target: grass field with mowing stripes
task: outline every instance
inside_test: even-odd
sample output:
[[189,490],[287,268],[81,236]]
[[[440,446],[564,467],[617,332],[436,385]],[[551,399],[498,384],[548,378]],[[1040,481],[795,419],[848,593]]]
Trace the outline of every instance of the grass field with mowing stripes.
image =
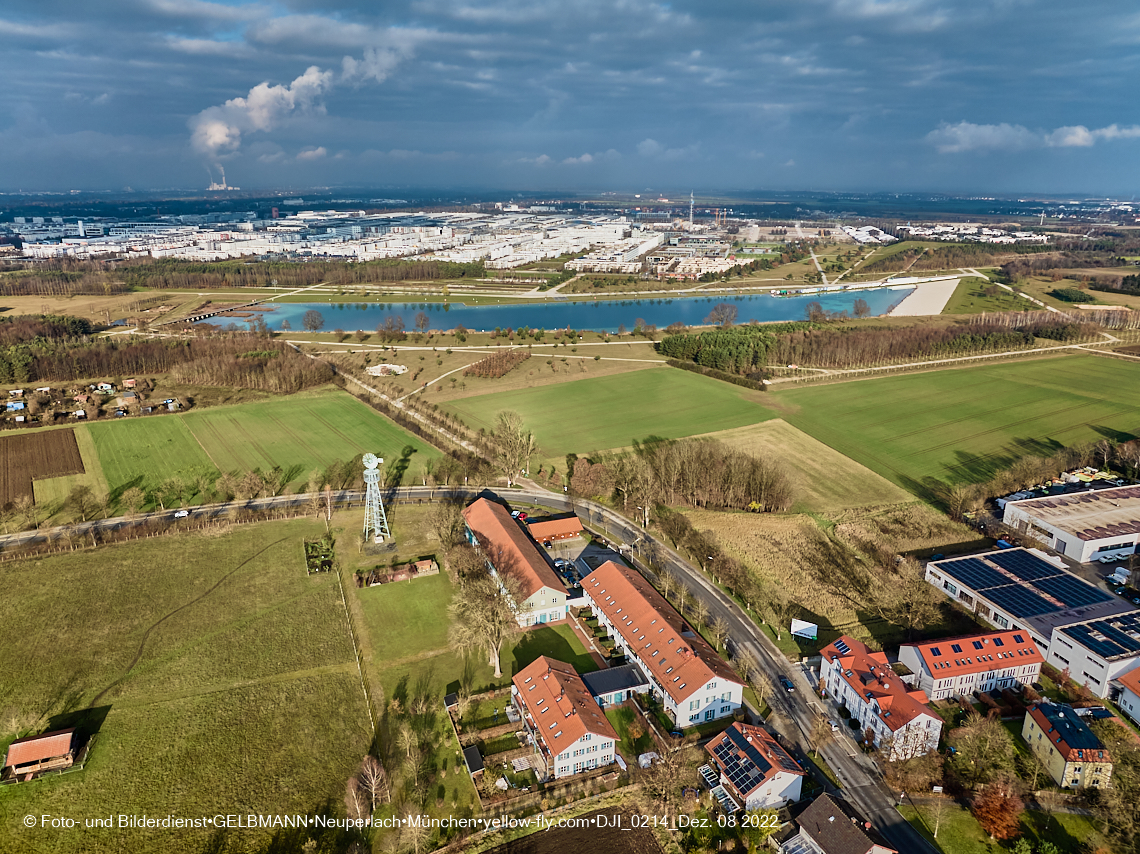
[[569,453],[587,454],[599,450],[624,447],[650,436],[676,438],[744,426],[773,418],[776,414],[762,405],[764,394],[684,371],[668,368],[652,368],[628,373],[564,383],[554,386],[516,390],[461,399],[445,405],[475,429],[493,429],[496,414],[502,410],[515,410],[535,434],[542,456],[554,459]]
[[927,477],[950,482],[981,481],[1019,457],[1107,437],[1124,440],[1140,434],[1140,399],[1133,392],[1140,380],[1140,365],[1091,355],[1074,355],[1011,363],[986,365],[774,392],[774,396],[793,413],[784,416],[794,426],[899,485],[913,489]]
[[[92,438],[103,478],[115,496],[130,486],[153,487],[166,478],[175,475],[190,483],[200,474],[215,474],[220,471],[270,470],[276,465],[294,474],[299,484],[307,479],[311,471],[370,450],[394,464],[407,446],[413,449],[407,465],[410,472],[418,471],[427,459],[438,457],[440,452],[406,432],[342,390],[329,388],[270,400],[194,410],[184,414],[153,416],[95,423],[84,426]],[[67,482],[44,495],[66,498]]]
[[369,451],[393,463],[407,445],[415,450],[409,467],[416,471],[427,458],[439,456],[439,452],[384,418],[350,395],[337,389],[325,389],[242,406],[209,408],[189,412],[184,417],[188,428],[215,466],[223,470],[240,470],[300,467],[304,477],[313,469]]

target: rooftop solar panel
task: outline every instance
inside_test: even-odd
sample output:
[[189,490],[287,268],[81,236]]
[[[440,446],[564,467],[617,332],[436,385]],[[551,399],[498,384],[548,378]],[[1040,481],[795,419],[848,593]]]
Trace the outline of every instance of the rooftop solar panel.
[[1063,570],[1030,553],[1022,551],[1001,551],[986,555],[988,560],[1012,573],[1021,579],[1029,581],[1064,574]]
[[1067,608],[1080,607],[1100,602],[1111,601],[1112,597],[1106,593],[1086,583],[1080,579],[1069,575],[1059,575],[1054,577],[1038,579],[1032,583],[1037,588],[1061,601]]
[[980,590],[992,587],[1011,584],[1011,579],[1003,575],[977,558],[966,558],[938,564],[938,568],[963,584],[975,590]]
[[1101,632],[1103,637],[1094,637],[1094,629],[1087,625],[1075,625],[1061,629],[1062,633],[1072,638],[1096,654],[1104,658],[1109,658],[1129,652],[1127,648],[1118,643],[1106,633]]
[[1026,588],[1011,584],[1003,587],[996,587],[986,590],[984,595],[996,605],[1015,617],[1021,618],[1039,615],[1057,610],[1056,606],[1032,591]]

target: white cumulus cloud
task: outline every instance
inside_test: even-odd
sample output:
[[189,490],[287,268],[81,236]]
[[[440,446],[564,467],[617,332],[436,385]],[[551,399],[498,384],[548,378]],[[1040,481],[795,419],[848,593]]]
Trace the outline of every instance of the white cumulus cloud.
[[327,156],[327,149],[323,146],[307,148],[301,151],[296,155],[296,159],[300,161],[308,161],[321,159]]
[[1023,126],[1006,123],[996,124],[978,124],[962,121],[955,124],[944,123],[926,135],[926,140],[935,146],[940,153],[955,153],[971,151],[1016,151],[1044,147],[1056,148],[1091,147],[1099,141],[1140,137],[1140,126],[1119,127],[1116,123],[1103,128],[1093,129],[1080,125],[1059,127],[1051,131],[1033,131]]
[[975,124],[964,120],[956,124],[943,123],[936,129],[927,134],[926,140],[935,145],[939,153],[955,153],[969,151],[1010,150],[1020,150],[1041,145],[1041,137],[1021,125],[1012,125],[1007,123],[995,124]]

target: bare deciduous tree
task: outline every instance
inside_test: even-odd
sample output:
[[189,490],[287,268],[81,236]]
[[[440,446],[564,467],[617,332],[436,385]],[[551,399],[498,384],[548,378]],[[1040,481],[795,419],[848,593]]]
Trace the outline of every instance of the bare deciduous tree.
[[713,639],[716,647],[718,650],[722,648],[729,634],[730,628],[728,623],[722,616],[718,616],[713,620],[709,626],[709,632]]
[[529,461],[538,449],[533,433],[526,428],[520,415],[510,410],[505,410],[498,413],[495,428],[491,435],[493,450],[496,462],[506,477],[508,486],[513,486],[521,472],[529,467]]
[[500,657],[502,646],[519,628],[512,603],[521,601],[518,585],[507,569],[496,564],[499,573],[495,577],[487,573],[470,576],[465,580],[462,590],[449,607],[449,641],[452,647],[463,653],[480,650],[486,653],[489,666],[493,667],[496,680],[502,676]]
[[364,758],[357,776],[360,788],[366,793],[369,799],[372,813],[374,812],[378,803],[384,802],[389,799],[388,784],[388,778],[385,768],[376,757],[369,755]]

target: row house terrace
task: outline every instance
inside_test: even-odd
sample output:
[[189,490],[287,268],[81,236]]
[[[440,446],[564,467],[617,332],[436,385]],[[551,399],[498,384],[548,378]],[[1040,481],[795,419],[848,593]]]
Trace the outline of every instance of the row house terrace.
[[521,627],[557,621],[565,618],[568,608],[566,601],[566,590],[545,557],[527,533],[503,506],[481,497],[463,510],[469,542],[480,550],[490,569],[497,575],[512,578],[519,594],[511,604]]
[[1038,680],[1044,658],[1028,631],[989,633],[900,646],[899,661],[916,674],[919,688],[934,700],[1031,685]]
[[637,664],[649,678],[650,690],[676,725],[684,727],[732,715],[742,704],[744,686],[731,668],[661,595],[636,571],[609,560],[583,579],[583,591],[600,623],[611,634],[630,660]]
[[573,667],[566,663],[542,656],[513,677],[512,702],[522,717],[526,730],[537,755],[541,757],[543,768],[536,768],[540,779],[558,779],[614,763],[617,735],[593,696]]

